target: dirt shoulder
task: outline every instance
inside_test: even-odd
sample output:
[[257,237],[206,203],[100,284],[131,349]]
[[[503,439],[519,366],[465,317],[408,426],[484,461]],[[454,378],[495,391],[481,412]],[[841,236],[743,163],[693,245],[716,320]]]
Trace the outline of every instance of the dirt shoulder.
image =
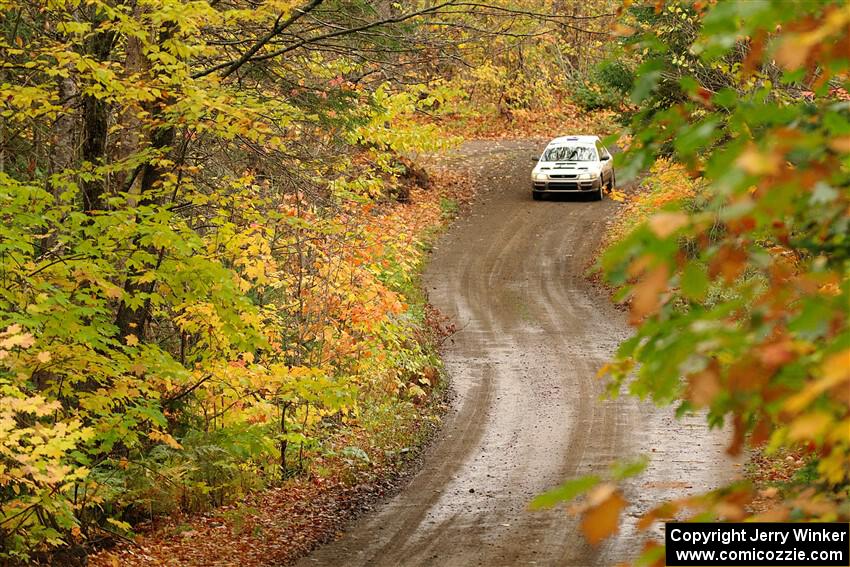
[[[114,545],[89,557],[89,565],[100,567],[119,565],[202,565],[279,566],[293,562],[324,542],[334,539],[346,525],[398,491],[410,475],[420,468],[423,450],[438,431],[442,415],[446,412],[448,391],[443,371],[435,366],[422,382],[423,395],[413,399],[405,398],[378,408],[362,408],[359,426],[345,427],[324,441],[326,456],[312,456],[308,467],[300,474],[272,488],[250,494],[238,503],[219,507],[205,514],[177,514],[137,525],[134,539],[113,539]],[[419,238],[424,248],[430,247],[441,231],[452,219],[468,210],[473,191],[465,176],[444,171],[429,177],[426,188],[418,188],[407,194],[407,202],[391,206],[401,209],[400,215],[426,215]],[[411,310],[421,314],[420,342],[435,355],[439,345],[451,331],[443,317],[427,303],[421,280],[416,280],[405,295]],[[366,451],[350,453],[350,447],[365,447]]]

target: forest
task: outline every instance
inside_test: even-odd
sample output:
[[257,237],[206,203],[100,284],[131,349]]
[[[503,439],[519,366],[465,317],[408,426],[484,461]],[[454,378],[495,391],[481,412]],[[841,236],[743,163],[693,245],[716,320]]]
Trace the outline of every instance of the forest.
[[[603,283],[634,329],[599,372],[611,397],[636,396],[729,431],[727,452],[750,460],[743,478],[704,493],[654,503],[639,519],[634,565],[663,565],[664,551],[652,528],[673,517],[699,521],[849,521],[850,517],[850,6],[838,1],[710,1],[436,0],[0,0],[0,561],[8,564],[101,565],[165,563],[130,555],[196,545],[199,518],[219,514],[255,564],[286,564],[342,529],[318,512],[330,505],[336,516],[356,507],[358,487],[378,484],[415,465],[452,404],[452,379],[440,351],[461,329],[431,304],[421,279],[432,249],[453,222],[469,213],[480,185],[467,171],[440,165],[467,140],[544,139],[578,131],[600,135],[616,153],[617,185],[607,196],[618,208],[587,277]],[[613,463],[608,472],[567,478],[531,501],[532,509],[570,504],[591,544],[616,534],[629,503],[623,484],[642,472],[645,460]],[[250,528],[275,509],[276,548],[258,543]],[[214,564],[193,554],[181,564]]]

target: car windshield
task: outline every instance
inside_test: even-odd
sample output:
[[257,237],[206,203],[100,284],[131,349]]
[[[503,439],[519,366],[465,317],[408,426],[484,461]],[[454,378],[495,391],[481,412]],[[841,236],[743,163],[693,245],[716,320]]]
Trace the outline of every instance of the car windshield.
[[596,153],[593,147],[589,146],[555,146],[547,149],[543,156],[543,161],[549,162],[560,161],[596,161]]

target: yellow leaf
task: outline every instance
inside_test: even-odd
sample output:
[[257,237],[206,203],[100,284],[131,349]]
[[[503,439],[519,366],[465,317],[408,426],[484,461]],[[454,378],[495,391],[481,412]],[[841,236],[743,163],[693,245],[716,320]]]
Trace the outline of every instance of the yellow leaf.
[[12,324],[4,331],[0,335],[0,336],[4,336],[16,334],[20,333],[22,327],[18,324]]
[[777,172],[782,162],[781,156],[776,153],[762,153],[754,146],[750,146],[740,155],[736,161],[737,165],[746,172],[753,175],[770,175]]
[[808,440],[812,440],[818,437],[824,433],[834,421],[831,415],[824,412],[811,412],[803,415],[797,418],[791,423],[789,431],[789,438],[793,441]]
[[52,357],[51,356],[50,352],[46,351],[40,351],[36,357],[36,359],[41,363],[46,363],[50,361]]
[[850,468],[847,468],[846,455],[842,449],[834,448],[826,457],[822,457],[818,466],[818,471],[827,478],[829,482],[837,485],[845,481],[845,479],[850,478]]
[[828,357],[821,366],[821,378],[810,383],[799,392],[787,400],[784,406],[785,410],[792,413],[798,413],[806,407],[819,395],[845,381],[850,381],[850,349],[846,349]]
[[609,198],[614,201],[621,202],[625,201],[626,193],[622,192],[615,189],[612,189],[609,194]]
[[112,284],[104,283],[103,286],[104,292],[106,296],[112,299],[120,299],[123,295],[123,291],[121,287]]
[[850,347],[829,357],[824,362],[821,368],[822,370],[823,378],[835,384],[845,381],[850,380]]
[[139,341],[138,340],[137,336],[134,334],[129,334],[125,336],[125,341],[128,346],[132,346],[137,345]]
[[850,417],[842,421],[832,428],[827,437],[828,441],[836,445],[843,444],[850,445]]
[[0,345],[5,349],[10,349],[17,346],[26,349],[33,345],[35,341],[33,336],[28,333],[19,334],[15,333],[9,334],[8,328],[6,333],[4,333],[4,337]]
[[172,436],[167,433],[161,431],[155,430],[151,430],[148,435],[152,440],[156,441],[161,442],[175,449],[182,449],[182,446]]

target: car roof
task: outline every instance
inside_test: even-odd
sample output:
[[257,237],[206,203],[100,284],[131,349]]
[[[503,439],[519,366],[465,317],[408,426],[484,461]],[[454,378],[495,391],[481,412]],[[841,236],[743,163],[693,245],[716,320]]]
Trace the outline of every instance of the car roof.
[[593,144],[597,141],[599,141],[599,137],[594,135],[571,135],[569,136],[563,136],[555,138],[549,142],[548,146],[564,144],[570,142],[581,144]]

